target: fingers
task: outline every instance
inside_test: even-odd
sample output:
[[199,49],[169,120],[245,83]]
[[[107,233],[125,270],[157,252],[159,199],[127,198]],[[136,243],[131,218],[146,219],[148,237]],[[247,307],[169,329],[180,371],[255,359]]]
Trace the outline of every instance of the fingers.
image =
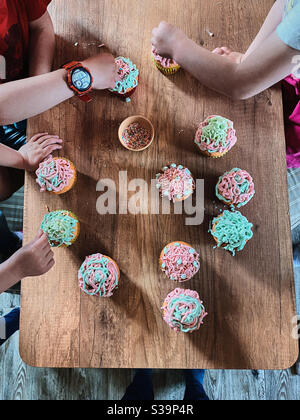
[[59,137],[59,136],[50,135],[46,134],[48,135],[44,135],[40,137],[36,140],[36,143],[43,146],[45,142],[49,141],[50,140],[54,140],[58,142],[62,142],[62,141]]
[[28,142],[28,143],[32,142],[36,142],[39,138],[44,136],[49,134],[47,133],[41,133],[37,134],[31,138]]
[[35,241],[39,240],[43,235],[45,233],[41,230],[43,229],[39,229],[39,230],[35,239]]
[[43,249],[48,248],[50,249],[50,246],[48,240],[48,236],[47,234],[43,232],[41,236],[36,241],[34,245],[39,249]]
[[47,157],[52,154],[55,150],[59,150],[62,149],[62,146],[54,144],[55,145],[51,145],[43,149],[43,159]]
[[52,145],[58,145],[62,144],[63,141],[61,139],[54,137],[49,137],[43,141],[40,145],[43,148],[45,148]]
[[55,262],[53,258],[48,264],[47,267],[47,272],[51,270],[55,264]]

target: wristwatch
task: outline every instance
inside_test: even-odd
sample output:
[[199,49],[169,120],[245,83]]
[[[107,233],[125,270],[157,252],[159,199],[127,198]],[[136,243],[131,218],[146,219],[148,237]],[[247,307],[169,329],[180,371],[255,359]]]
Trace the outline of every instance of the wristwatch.
[[93,78],[88,68],[85,67],[79,62],[74,61],[61,66],[66,70],[68,74],[67,78],[67,82],[70,89],[75,92],[75,93],[83,102],[89,103],[92,99],[89,94],[92,89],[93,82]]

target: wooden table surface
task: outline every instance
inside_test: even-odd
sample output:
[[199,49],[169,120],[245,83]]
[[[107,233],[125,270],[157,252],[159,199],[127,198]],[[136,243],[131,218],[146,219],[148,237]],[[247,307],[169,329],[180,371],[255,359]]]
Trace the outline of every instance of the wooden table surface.
[[[281,91],[276,87],[246,102],[234,102],[204,88],[183,71],[169,79],[158,72],[150,61],[150,31],[163,19],[181,27],[196,41],[208,48],[227,45],[238,51],[245,51],[258,31],[272,4],[273,0],[125,0],[74,0],[62,1],[54,0],[50,9],[58,39],[57,44],[56,65],[75,58],[81,59],[98,51],[91,41],[100,41],[106,44],[115,55],[129,56],[140,69],[141,83],[129,105],[106,92],[94,93],[94,103],[86,105],[75,98],[30,121],[29,133],[48,132],[61,135],[65,142],[61,155],[73,160],[79,172],[78,183],[72,191],[61,197],[40,193],[32,174],[26,180],[25,217],[24,235],[27,243],[36,233],[48,205],[50,210],[67,209],[77,214],[81,223],[81,237],[70,249],[55,249],[56,265],[45,277],[23,280],[20,350],[23,360],[30,365],[42,367],[135,368],[284,369],[292,365],[298,355],[298,342],[292,339],[292,319],[295,313],[293,274],[287,187]],[[97,181],[109,177],[118,184],[119,171],[128,171],[128,181],[137,178],[145,179],[149,184],[161,167],[173,162],[187,166],[196,178],[205,180],[205,220],[201,226],[185,226],[185,215],[98,215],[95,204],[101,193],[96,191]],[[202,265],[198,275],[182,287],[198,291],[209,314],[199,332],[187,335],[174,333],[163,320],[160,309],[165,297],[179,285],[169,281],[159,269],[158,258],[161,250],[167,243],[179,240],[190,243],[200,252]],[[214,242],[208,232],[210,219],[219,214],[221,208],[214,195],[214,188],[219,176],[234,166],[249,170],[256,182],[256,198],[241,211],[254,225],[254,236],[245,249],[234,258],[223,250],[213,250]],[[111,256],[118,262],[122,273],[120,288],[112,299],[101,299],[84,295],[78,288],[77,272],[86,255],[98,252]],[[193,141],[198,124],[211,114],[223,115],[234,121],[239,143],[224,159],[209,160],[198,153]],[[143,114],[154,122],[157,134],[155,142],[149,150],[142,153],[131,153],[122,148],[117,138],[119,125],[126,116]],[[207,34],[206,28],[214,32],[214,39]]]

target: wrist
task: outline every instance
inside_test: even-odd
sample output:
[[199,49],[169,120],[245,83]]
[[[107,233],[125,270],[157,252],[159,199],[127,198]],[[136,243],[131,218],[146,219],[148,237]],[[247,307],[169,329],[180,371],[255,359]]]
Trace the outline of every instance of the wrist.
[[8,276],[10,280],[10,282],[16,283],[23,279],[25,276],[22,267],[21,261],[19,259],[19,252],[21,251],[18,251],[6,261],[6,265]]
[[173,54],[173,60],[177,62],[179,65],[183,66],[184,63],[182,62],[184,61],[183,57],[184,53],[190,49],[192,41],[187,37],[181,37],[177,39],[178,40],[174,43]]

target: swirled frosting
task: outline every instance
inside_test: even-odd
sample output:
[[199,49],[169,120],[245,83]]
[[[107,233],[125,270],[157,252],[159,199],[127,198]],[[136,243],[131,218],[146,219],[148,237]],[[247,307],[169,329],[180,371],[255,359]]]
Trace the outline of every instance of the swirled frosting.
[[116,288],[118,288],[119,282],[119,271],[115,263],[109,258],[99,253],[87,257],[79,270],[78,274],[79,284],[80,288],[87,294],[93,296],[107,297],[111,297]]
[[40,187],[42,192],[48,191],[58,193],[65,189],[69,184],[70,180],[74,179],[75,174],[74,170],[71,166],[70,161],[61,158],[57,158],[53,159],[52,155],[50,157],[41,163],[36,173],[37,178],[36,181]]
[[236,251],[242,251],[247,243],[253,236],[252,230],[253,226],[240,212],[236,211],[230,211],[226,210],[222,215],[214,219],[212,223],[213,227],[210,231],[218,243],[217,247],[222,247],[226,250],[231,252],[235,257]]
[[197,144],[201,151],[206,152],[211,154],[216,153],[224,154],[230,150],[237,142],[236,132],[233,127],[233,122],[223,117],[219,116],[214,116],[207,118],[204,122],[200,124],[199,128],[196,134],[195,143]]
[[172,164],[170,167],[166,167],[162,168],[163,174],[160,173],[156,175],[157,182],[156,187],[160,192],[162,196],[168,198],[169,200],[174,202],[183,200],[189,196],[194,192],[195,188],[195,182],[189,170],[181,165]]
[[153,45],[152,47],[152,53],[154,60],[158,62],[162,67],[167,68],[171,67],[172,66],[178,66],[178,63],[172,59],[168,58],[165,58],[159,55],[157,51]]
[[165,247],[161,255],[161,268],[164,272],[171,280],[180,282],[184,282],[189,280],[193,278],[198,272],[200,268],[200,257],[196,250],[188,245],[179,242],[177,243],[172,243]]
[[134,65],[129,58],[119,57],[115,60],[119,68],[118,72],[120,76],[121,80],[117,81],[114,89],[110,89],[111,92],[114,92],[119,94],[124,95],[128,92],[128,90],[136,88],[138,85],[138,81],[139,71],[135,65]]
[[219,178],[219,181],[216,187],[216,194],[219,199],[227,204],[232,205],[239,208],[245,205],[254,197],[255,193],[255,188],[253,180],[251,176],[247,171],[235,168],[230,171],[231,172],[226,172],[223,176]]
[[70,246],[76,239],[78,231],[78,226],[79,222],[71,212],[63,210],[51,212],[45,215],[41,225],[41,230],[47,233],[49,242],[52,247]]
[[205,310],[203,303],[200,299],[198,293],[195,291],[177,288],[167,296],[163,306],[164,318],[165,322],[174,330],[177,332],[191,333],[199,329],[205,317],[208,315]]

